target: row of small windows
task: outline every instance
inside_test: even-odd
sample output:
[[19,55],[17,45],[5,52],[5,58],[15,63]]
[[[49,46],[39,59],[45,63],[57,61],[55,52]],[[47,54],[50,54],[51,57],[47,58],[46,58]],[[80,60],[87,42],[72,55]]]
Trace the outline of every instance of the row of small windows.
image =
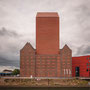
[[87,65],[90,65],[90,63],[87,63]]
[[90,57],[87,57],[87,60],[90,60]]
[[90,63],[90,60],[89,61]]
[[87,66],[87,68],[90,68],[90,66]]
[[64,75],[69,74],[71,74],[71,70],[69,69],[64,69]]
[[86,71],[90,71],[90,68],[89,70],[87,69]]

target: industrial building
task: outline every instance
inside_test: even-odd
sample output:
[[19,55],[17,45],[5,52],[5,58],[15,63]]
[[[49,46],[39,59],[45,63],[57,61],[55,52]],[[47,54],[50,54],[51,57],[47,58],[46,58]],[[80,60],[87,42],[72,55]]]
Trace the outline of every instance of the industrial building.
[[50,13],[52,12],[45,12],[41,13],[37,13],[36,18],[36,49],[33,48],[31,44],[27,42],[24,47],[20,50],[20,76],[23,77],[65,77],[67,78],[72,77],[72,51],[66,44],[61,50],[59,47],[59,31],[60,33],[59,27],[60,29],[59,24],[59,17],[58,13],[54,12]]

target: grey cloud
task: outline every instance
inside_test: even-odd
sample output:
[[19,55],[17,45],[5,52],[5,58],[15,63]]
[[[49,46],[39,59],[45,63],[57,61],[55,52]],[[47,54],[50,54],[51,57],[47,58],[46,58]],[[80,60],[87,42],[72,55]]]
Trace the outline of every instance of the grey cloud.
[[11,66],[20,67],[19,62],[19,60],[10,60],[4,57],[0,56],[0,66]]
[[[85,28],[82,29],[84,29],[87,28],[87,26],[89,26],[89,21],[90,21],[90,11],[89,11],[90,10],[90,5],[81,5],[81,6],[80,5],[78,11],[79,11],[78,15],[77,15],[78,23],[81,24],[82,27],[80,28],[85,27]],[[90,28],[90,27],[89,28]]]
[[21,36],[18,32],[11,30],[9,30],[5,28],[1,28],[3,29],[0,29],[0,38],[2,43],[0,45],[0,66],[12,66],[19,67],[20,66],[19,63],[19,57],[20,45],[18,44],[22,43],[22,39],[21,41],[22,36],[22,34]]
[[[67,23],[68,26],[70,24],[69,28],[66,30],[70,33],[67,33],[67,37],[66,40],[62,38],[64,40],[72,46],[70,47],[74,47],[72,48],[73,54],[73,56],[84,55],[90,54],[90,0],[84,1],[86,0],[82,0],[82,2],[79,1],[77,2],[77,5],[73,5],[73,9],[72,7],[70,10],[71,13],[68,15],[73,15],[70,17],[73,17],[70,22],[69,24]],[[70,27],[72,30],[69,31]],[[80,3],[78,6],[78,3],[78,2]],[[74,24],[75,26],[73,29]],[[64,34],[66,32],[65,30]],[[67,39],[69,38],[70,40]],[[69,35],[71,36],[68,36]]]
[[87,46],[83,53],[84,54],[90,54],[90,46]]
[[79,26],[80,28],[79,32],[80,31],[81,31],[79,35],[81,36],[79,37],[83,39],[83,41],[88,41],[89,43],[90,39],[89,40],[90,36],[90,1],[87,1],[87,4],[86,2],[81,5],[78,7],[77,8],[79,12],[77,16],[77,24],[81,26]]
[[14,31],[7,30],[7,29],[3,27],[0,31],[0,36],[1,36],[5,37],[3,36],[15,37],[19,37],[20,35]]
[[77,52],[76,55],[89,55],[90,53],[90,44],[86,45],[87,44],[83,45],[82,45],[77,48]]
[[[60,45],[61,43],[60,47],[63,47],[64,44],[68,44],[74,53],[73,56],[78,55],[76,56],[81,55],[90,54],[90,47],[89,49],[90,41],[90,4],[90,0],[84,1],[86,0],[43,0],[45,1],[40,0],[36,1],[38,0],[23,0],[23,3],[22,0],[0,0],[0,27],[5,27],[5,28],[0,29],[0,42],[2,42],[0,45],[0,65],[7,66],[18,66],[19,68],[19,53],[20,49],[24,46],[26,42],[30,42],[34,47],[36,46],[35,43],[36,42],[35,39],[35,23],[36,21],[35,17],[37,12],[42,11],[42,12],[47,11],[45,12],[53,11],[58,12],[60,17]],[[7,28],[11,28],[10,30]],[[20,32],[20,33],[17,32],[21,31]],[[86,43],[88,44],[85,44]]]

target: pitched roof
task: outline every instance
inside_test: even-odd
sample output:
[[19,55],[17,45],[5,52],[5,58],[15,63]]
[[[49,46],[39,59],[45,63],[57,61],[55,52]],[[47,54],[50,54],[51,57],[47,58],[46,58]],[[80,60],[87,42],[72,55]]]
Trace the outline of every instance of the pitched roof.
[[3,73],[8,72],[12,72],[14,71],[5,69],[4,71],[3,69]]
[[59,17],[58,13],[56,12],[38,12],[36,16],[37,17]]
[[67,48],[71,50],[66,43],[65,46],[61,49]]
[[27,42],[23,48],[20,50],[24,50],[22,49],[27,48],[27,46],[30,46],[28,47],[32,49],[35,50],[30,43]]

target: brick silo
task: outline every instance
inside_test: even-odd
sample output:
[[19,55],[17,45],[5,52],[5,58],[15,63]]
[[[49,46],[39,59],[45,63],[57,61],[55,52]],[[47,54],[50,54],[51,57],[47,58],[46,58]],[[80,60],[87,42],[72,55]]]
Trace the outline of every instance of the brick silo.
[[52,13],[48,12],[50,13],[37,13],[36,20],[36,53],[39,54],[59,54],[59,17],[57,13]]
[[59,49],[59,18],[58,13],[52,12],[54,13],[50,12],[42,12],[40,13],[41,12],[37,13],[36,20],[36,49],[34,49],[32,45],[29,43],[26,44],[20,51],[20,76],[23,77],[32,77],[30,76],[35,77],[71,77],[72,75],[72,57],[71,59],[72,55],[72,52],[70,48],[66,45],[61,49]]

